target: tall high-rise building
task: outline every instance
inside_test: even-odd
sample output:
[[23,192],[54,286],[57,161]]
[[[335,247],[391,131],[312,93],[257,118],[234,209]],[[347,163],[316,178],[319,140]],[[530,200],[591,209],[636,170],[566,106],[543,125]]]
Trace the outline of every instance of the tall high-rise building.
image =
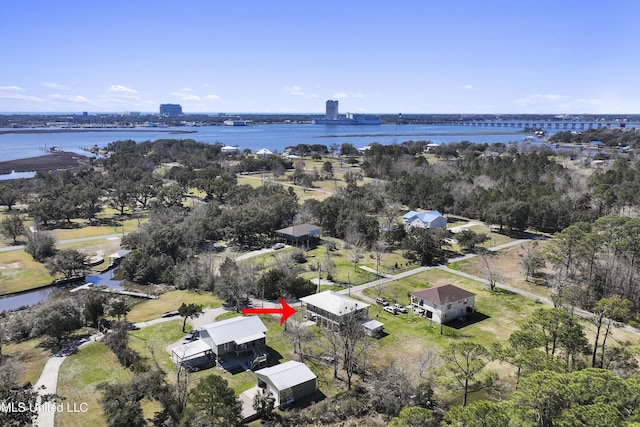
[[161,104],[160,107],[160,115],[171,116],[176,116],[181,115],[183,114],[181,105],[177,104]]
[[333,119],[337,119],[339,114],[338,107],[338,100],[327,100],[326,103],[326,118]]

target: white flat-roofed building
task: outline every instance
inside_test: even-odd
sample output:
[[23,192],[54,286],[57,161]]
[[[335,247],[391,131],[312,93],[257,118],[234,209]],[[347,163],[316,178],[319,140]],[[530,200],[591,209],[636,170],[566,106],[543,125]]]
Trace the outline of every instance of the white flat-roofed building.
[[359,319],[366,320],[368,317],[368,310],[369,304],[363,302],[331,291],[326,291],[321,293],[315,294],[300,298],[304,312],[308,319],[315,320],[318,325],[337,330],[344,316],[353,315]]

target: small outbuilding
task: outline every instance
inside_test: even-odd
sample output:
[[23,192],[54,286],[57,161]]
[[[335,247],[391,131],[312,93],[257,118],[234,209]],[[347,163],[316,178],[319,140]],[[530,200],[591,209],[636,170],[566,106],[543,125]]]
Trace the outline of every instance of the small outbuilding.
[[364,329],[365,335],[375,338],[379,338],[383,335],[384,331],[384,324],[374,319],[368,321],[363,323],[362,325]]
[[275,400],[275,405],[279,406],[283,404],[288,404],[301,399],[314,393],[317,387],[316,383],[317,377],[305,364],[295,361],[289,361],[284,363],[255,371],[258,386],[271,392]]

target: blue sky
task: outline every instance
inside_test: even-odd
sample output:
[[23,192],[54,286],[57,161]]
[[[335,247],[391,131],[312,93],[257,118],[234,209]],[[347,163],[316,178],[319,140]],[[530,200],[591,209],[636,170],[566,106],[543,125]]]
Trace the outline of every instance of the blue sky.
[[341,112],[397,113],[640,113],[640,0],[583,1],[563,0],[511,1],[402,1],[305,0],[217,1],[113,0],[97,2],[68,0],[56,1],[21,0],[3,3],[0,13],[0,112],[157,112],[160,103],[181,103],[185,112],[212,112],[323,113],[326,99],[339,99]]

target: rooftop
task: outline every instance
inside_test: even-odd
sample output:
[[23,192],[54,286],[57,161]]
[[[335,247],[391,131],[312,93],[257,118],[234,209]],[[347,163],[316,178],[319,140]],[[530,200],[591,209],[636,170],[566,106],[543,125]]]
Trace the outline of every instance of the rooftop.
[[239,344],[255,340],[265,336],[267,329],[258,316],[254,316],[240,317],[236,317],[204,325],[200,329],[207,331],[215,345],[219,345],[230,342],[235,342]]
[[436,303],[436,304],[441,305],[461,300],[475,296],[475,294],[450,284],[439,286],[410,293],[413,296]]
[[258,370],[254,373],[258,376],[268,377],[269,379],[278,390],[283,390],[316,378],[318,377],[304,364],[296,361],[289,361],[284,363],[270,367]]
[[326,291],[321,293],[315,294],[300,298],[301,301],[307,304],[312,305],[337,316],[341,316],[349,313],[369,307],[369,305],[361,301],[330,291]]

